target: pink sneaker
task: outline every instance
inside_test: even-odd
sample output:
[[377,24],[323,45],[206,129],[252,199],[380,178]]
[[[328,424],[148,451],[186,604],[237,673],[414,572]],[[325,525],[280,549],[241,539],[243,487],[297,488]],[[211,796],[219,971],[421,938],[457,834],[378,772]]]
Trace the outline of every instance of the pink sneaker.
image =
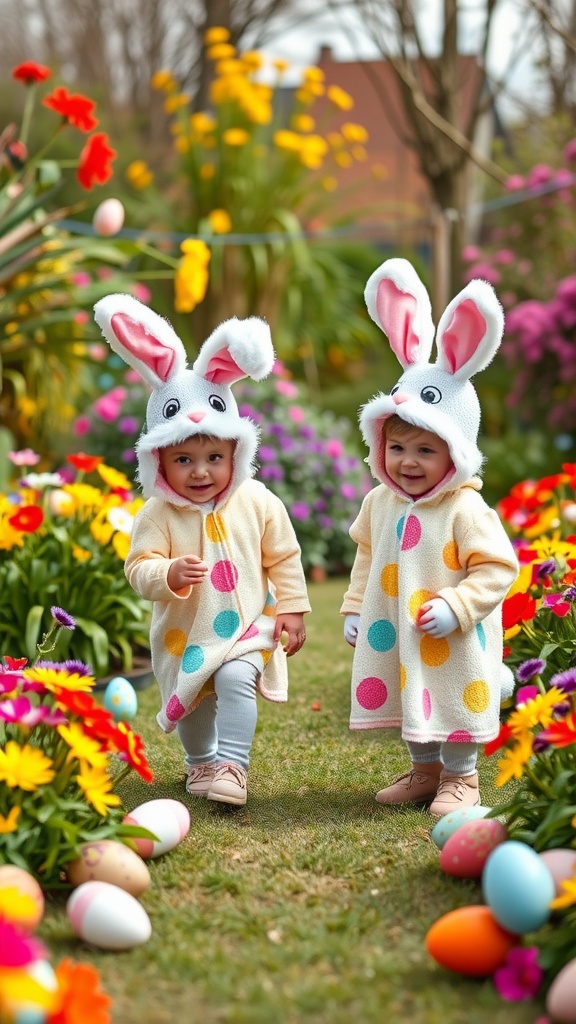
[[382,804],[393,805],[400,805],[408,803],[425,803],[431,800],[436,794],[442,768],[442,761],[421,764],[413,763],[410,771],[400,776],[390,785],[376,794],[376,801]]
[[442,817],[457,809],[480,805],[480,798],[477,772],[464,776],[453,774],[443,770],[441,773],[437,793],[429,808],[429,813],[436,816]]
[[232,762],[222,762],[216,766],[216,770],[207,794],[208,800],[240,806],[245,805],[247,801],[247,774],[244,768]]
[[189,769],[187,773],[186,788],[187,792],[191,795],[201,797],[206,797],[218,766],[216,762],[207,762],[196,765]]

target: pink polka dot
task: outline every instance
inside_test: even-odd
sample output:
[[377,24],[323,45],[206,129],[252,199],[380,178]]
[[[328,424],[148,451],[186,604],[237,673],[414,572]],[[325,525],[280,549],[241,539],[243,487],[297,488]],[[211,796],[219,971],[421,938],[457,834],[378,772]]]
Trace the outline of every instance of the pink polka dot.
[[238,571],[235,565],[229,560],[221,560],[215,564],[211,572],[210,576],[212,584],[217,591],[225,593],[231,592],[236,587],[238,580]]
[[474,742],[474,738],[472,736],[468,731],[464,730],[457,730],[448,735],[447,742],[460,742],[464,743]]
[[177,694],[173,694],[169,701],[166,708],[166,716],[171,721],[177,721],[185,715],[185,709],[184,707],[176,695]]
[[431,715],[432,708],[431,701],[430,693],[428,689],[424,689],[422,695],[422,708],[424,717],[427,722]]
[[388,696],[387,688],[384,682],[377,677],[365,677],[358,685],[356,692],[356,697],[360,706],[368,710],[374,710],[384,706]]
[[416,516],[411,514],[407,519],[402,540],[401,549],[404,550],[408,550],[416,546],[420,540],[422,531],[420,521]]
[[255,624],[251,624],[245,632],[239,639],[240,641],[249,639],[258,635],[259,634],[259,630]]

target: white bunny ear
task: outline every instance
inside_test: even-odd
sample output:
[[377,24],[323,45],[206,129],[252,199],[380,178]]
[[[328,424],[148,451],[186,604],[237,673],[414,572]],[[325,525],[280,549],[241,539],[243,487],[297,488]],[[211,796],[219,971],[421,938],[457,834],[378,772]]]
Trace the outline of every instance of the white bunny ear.
[[111,348],[131,366],[139,372],[146,382],[156,389],[186,368],[187,362],[186,352],[183,343],[166,320],[130,295],[111,294],[98,301],[94,307],[94,316]]
[[430,299],[425,288],[412,265],[405,259],[395,258],[386,261],[370,276],[365,289],[365,299],[371,318],[386,333],[392,349],[403,367],[428,362],[434,336],[434,329]]
[[439,322],[436,342],[438,350],[437,366],[458,379],[468,379],[490,363],[499,347],[504,329],[504,312],[492,287],[488,282],[474,278],[448,305]]
[[247,376],[257,381],[264,379],[272,370],[275,358],[269,326],[258,317],[250,317],[243,320],[232,318],[220,324],[203,344],[193,366],[193,370],[199,375],[216,384],[229,385]]

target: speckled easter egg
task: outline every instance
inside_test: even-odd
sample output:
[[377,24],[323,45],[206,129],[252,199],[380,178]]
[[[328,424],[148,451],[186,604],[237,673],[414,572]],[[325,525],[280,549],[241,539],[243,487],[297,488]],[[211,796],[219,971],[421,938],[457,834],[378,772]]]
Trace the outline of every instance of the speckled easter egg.
[[472,879],[481,877],[488,856],[495,847],[507,839],[507,827],[496,819],[476,819],[462,824],[447,840],[440,853],[439,866],[447,874],[458,877]]
[[17,995],[11,991],[10,979],[4,978],[2,1007],[4,1014],[1,1019],[8,1021],[12,1024],[44,1024],[53,1011],[57,1009],[59,1003],[58,982],[53,968],[47,960],[37,960],[25,966],[22,971],[25,981],[25,991],[20,991]]
[[513,946],[518,944],[518,937],[502,928],[488,907],[481,905],[471,905],[454,910],[444,915],[429,930],[425,939],[427,951],[438,964],[457,973],[475,977],[487,977],[505,961],[508,952]]
[[151,922],[145,910],[138,900],[123,889],[104,881],[88,881],[74,889],[66,904],[66,912],[74,933],[83,940],[103,949],[120,950],[129,949],[147,942],[151,935]]
[[81,848],[79,857],[69,864],[66,873],[71,885],[76,886],[88,881],[106,881],[121,888],[136,897],[146,890],[150,883],[150,872],[141,857],[121,842],[111,840],[87,841]]
[[117,676],[110,680],[105,690],[103,703],[105,708],[111,713],[116,721],[129,721],[135,717],[138,707],[138,702],[136,692],[131,683],[123,677]]
[[539,855],[542,861],[545,863],[551,874],[555,884],[556,895],[561,894],[562,882],[576,876],[576,850],[565,848],[558,848],[552,850],[544,851]]
[[546,999],[546,1010],[554,1022],[558,1024],[576,1024],[576,959],[573,959],[560,971],[554,979],[548,991]]
[[484,899],[499,923],[510,931],[522,934],[537,930],[547,921],[551,913],[550,904],[555,894],[555,884],[549,869],[539,855],[529,845],[516,841],[507,841],[498,845],[488,856],[482,876],[482,887]]
[[0,916],[11,922],[22,926],[31,931],[35,929],[41,920],[44,912],[44,897],[41,887],[34,877],[23,869],[14,865],[1,865],[0,870]]
[[140,805],[133,810],[123,819],[125,823],[139,825],[151,832],[158,838],[154,841],[144,838],[133,838],[138,855],[146,859],[157,857],[169,851],[179,844],[189,831],[190,825],[190,815],[186,806],[179,801],[167,798],[148,801]]
[[438,848],[442,849],[448,839],[463,823],[485,817],[489,812],[491,808],[478,805],[470,807],[460,808],[450,812],[438,820],[434,826],[431,833],[431,838]]

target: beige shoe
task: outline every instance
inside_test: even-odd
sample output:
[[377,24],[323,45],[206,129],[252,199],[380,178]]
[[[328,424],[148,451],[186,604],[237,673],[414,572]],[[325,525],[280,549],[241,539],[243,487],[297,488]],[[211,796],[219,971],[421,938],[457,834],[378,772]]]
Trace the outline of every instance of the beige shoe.
[[207,794],[208,800],[240,806],[245,805],[247,801],[247,774],[244,768],[232,762],[221,762],[217,767]]
[[410,771],[401,776],[390,786],[376,793],[376,801],[383,804],[396,805],[407,803],[424,803],[434,798],[436,794],[442,769],[442,762],[438,761],[419,764],[413,763]]
[[480,801],[477,772],[466,776],[450,773],[443,769],[436,796],[429,808],[430,814],[441,817],[457,809],[479,805]]
[[195,796],[203,797],[207,796],[209,790],[218,766],[216,762],[206,762],[194,766],[187,771],[186,789],[189,794]]

